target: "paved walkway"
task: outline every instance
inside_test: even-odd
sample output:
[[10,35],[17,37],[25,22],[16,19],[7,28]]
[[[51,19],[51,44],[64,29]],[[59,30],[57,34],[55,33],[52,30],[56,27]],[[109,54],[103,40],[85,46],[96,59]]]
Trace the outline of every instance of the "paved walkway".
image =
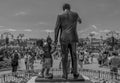
[[[109,71],[109,69],[104,67],[103,68],[99,67],[98,62],[97,64],[97,59],[94,58],[94,63],[90,64],[84,64],[83,68],[88,69],[96,70]],[[24,60],[23,58],[20,62],[19,60],[19,70],[25,70],[25,67]],[[41,63],[40,65],[40,60],[37,60],[34,64],[34,69],[41,69],[42,67]],[[59,66],[60,60],[54,60],[53,64],[53,68],[59,68]],[[11,70],[6,70],[8,71],[4,71],[0,72],[0,75],[4,74],[11,73]],[[79,65],[78,66],[79,68]]]
[[[91,64],[86,64],[82,67],[86,69],[98,70],[107,71],[111,71],[107,68],[103,67],[104,68],[99,67],[98,62],[97,64],[97,60],[98,59],[94,58],[94,62]],[[25,67],[24,60],[23,58],[20,62],[19,60],[19,70],[25,70]],[[37,60],[34,64],[34,69],[41,69],[42,67],[41,63],[40,65],[40,60]],[[59,66],[60,60],[54,60],[53,64],[53,68],[59,68]],[[7,74],[7,73],[11,73],[11,70],[7,70],[9,71],[4,71],[0,72],[0,75]],[[28,83],[34,83],[34,81],[36,77],[36,76],[32,78]],[[60,74],[61,74],[61,72],[59,73]],[[58,74],[58,73],[57,73],[57,74]]]
[[106,71],[110,71],[110,69],[106,67],[99,67],[99,65],[96,58],[95,57],[93,61],[95,61],[91,64],[84,64],[83,68],[88,69],[97,70]]
[[[35,79],[38,77],[36,76],[32,77],[27,83],[35,83]],[[89,78],[83,75],[81,76],[86,80],[91,80]],[[77,82],[67,82],[68,83],[79,83]],[[47,83],[45,82],[39,82],[42,83]],[[46,82],[49,83],[54,83],[52,82]],[[59,82],[54,82],[57,83]],[[62,83],[64,83],[63,81]],[[60,83],[61,83],[61,82],[60,81]],[[80,83],[81,83],[81,82],[80,81]],[[65,83],[66,83],[66,82],[65,82]]]

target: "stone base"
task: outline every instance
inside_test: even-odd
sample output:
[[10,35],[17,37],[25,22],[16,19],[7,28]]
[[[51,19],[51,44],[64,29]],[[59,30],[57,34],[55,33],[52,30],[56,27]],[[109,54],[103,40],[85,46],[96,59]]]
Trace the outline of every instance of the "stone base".
[[64,83],[64,82],[77,83],[94,83],[89,80],[86,80],[81,74],[78,79],[73,79],[72,75],[71,77],[70,75],[67,80],[62,78],[61,76],[53,76],[53,79],[48,79],[42,78],[38,76],[35,80],[35,83],[44,83],[49,82],[47,83],[52,82],[50,83],[56,82],[60,82]]

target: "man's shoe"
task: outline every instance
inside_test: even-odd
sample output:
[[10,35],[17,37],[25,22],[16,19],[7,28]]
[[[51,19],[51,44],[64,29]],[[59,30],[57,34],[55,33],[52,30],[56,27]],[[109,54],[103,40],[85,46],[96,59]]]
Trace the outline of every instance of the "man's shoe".
[[53,77],[53,74],[49,73],[51,74],[46,75],[45,78],[50,79],[54,78]]
[[62,79],[63,78],[67,80],[68,78],[68,76],[66,75],[62,75]]
[[79,75],[80,74],[74,74],[73,77],[74,75],[74,79],[78,79]]
[[71,70],[71,74],[73,74],[73,70]]

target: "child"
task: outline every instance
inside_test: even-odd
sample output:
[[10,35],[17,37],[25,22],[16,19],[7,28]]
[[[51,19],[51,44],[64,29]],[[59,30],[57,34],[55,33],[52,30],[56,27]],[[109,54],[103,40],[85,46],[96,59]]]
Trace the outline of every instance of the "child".
[[30,60],[31,56],[29,52],[26,52],[25,58],[25,62],[26,70],[29,71],[30,67]]
[[[48,41],[44,44],[43,49],[44,52],[42,57],[43,59],[43,63],[42,67],[41,76],[47,78],[52,78],[53,76],[54,75],[49,73],[49,72],[52,66],[53,61],[52,60],[52,54],[55,50],[55,48],[52,52],[51,49],[52,49],[51,45],[52,44]],[[45,73],[45,74],[44,75],[44,73]]]
[[83,64],[84,58],[84,52],[80,52],[79,59],[79,64],[81,68],[83,68]]
[[20,56],[17,50],[15,50],[15,51],[12,55],[11,59],[12,71],[15,75],[16,77],[17,68],[19,64],[19,62],[18,61]]
[[114,76],[117,81],[118,79],[118,68],[120,64],[120,59],[117,52],[113,52],[113,54],[112,52],[113,56],[110,60],[109,62],[110,68],[111,76],[112,80]]

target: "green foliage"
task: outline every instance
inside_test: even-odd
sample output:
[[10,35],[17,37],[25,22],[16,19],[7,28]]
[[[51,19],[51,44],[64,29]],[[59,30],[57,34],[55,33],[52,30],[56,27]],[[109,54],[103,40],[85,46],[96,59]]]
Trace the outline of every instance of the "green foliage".
[[112,49],[118,45],[118,39],[117,39],[114,37],[110,37],[106,39],[105,42],[108,46],[111,46],[111,50]]

